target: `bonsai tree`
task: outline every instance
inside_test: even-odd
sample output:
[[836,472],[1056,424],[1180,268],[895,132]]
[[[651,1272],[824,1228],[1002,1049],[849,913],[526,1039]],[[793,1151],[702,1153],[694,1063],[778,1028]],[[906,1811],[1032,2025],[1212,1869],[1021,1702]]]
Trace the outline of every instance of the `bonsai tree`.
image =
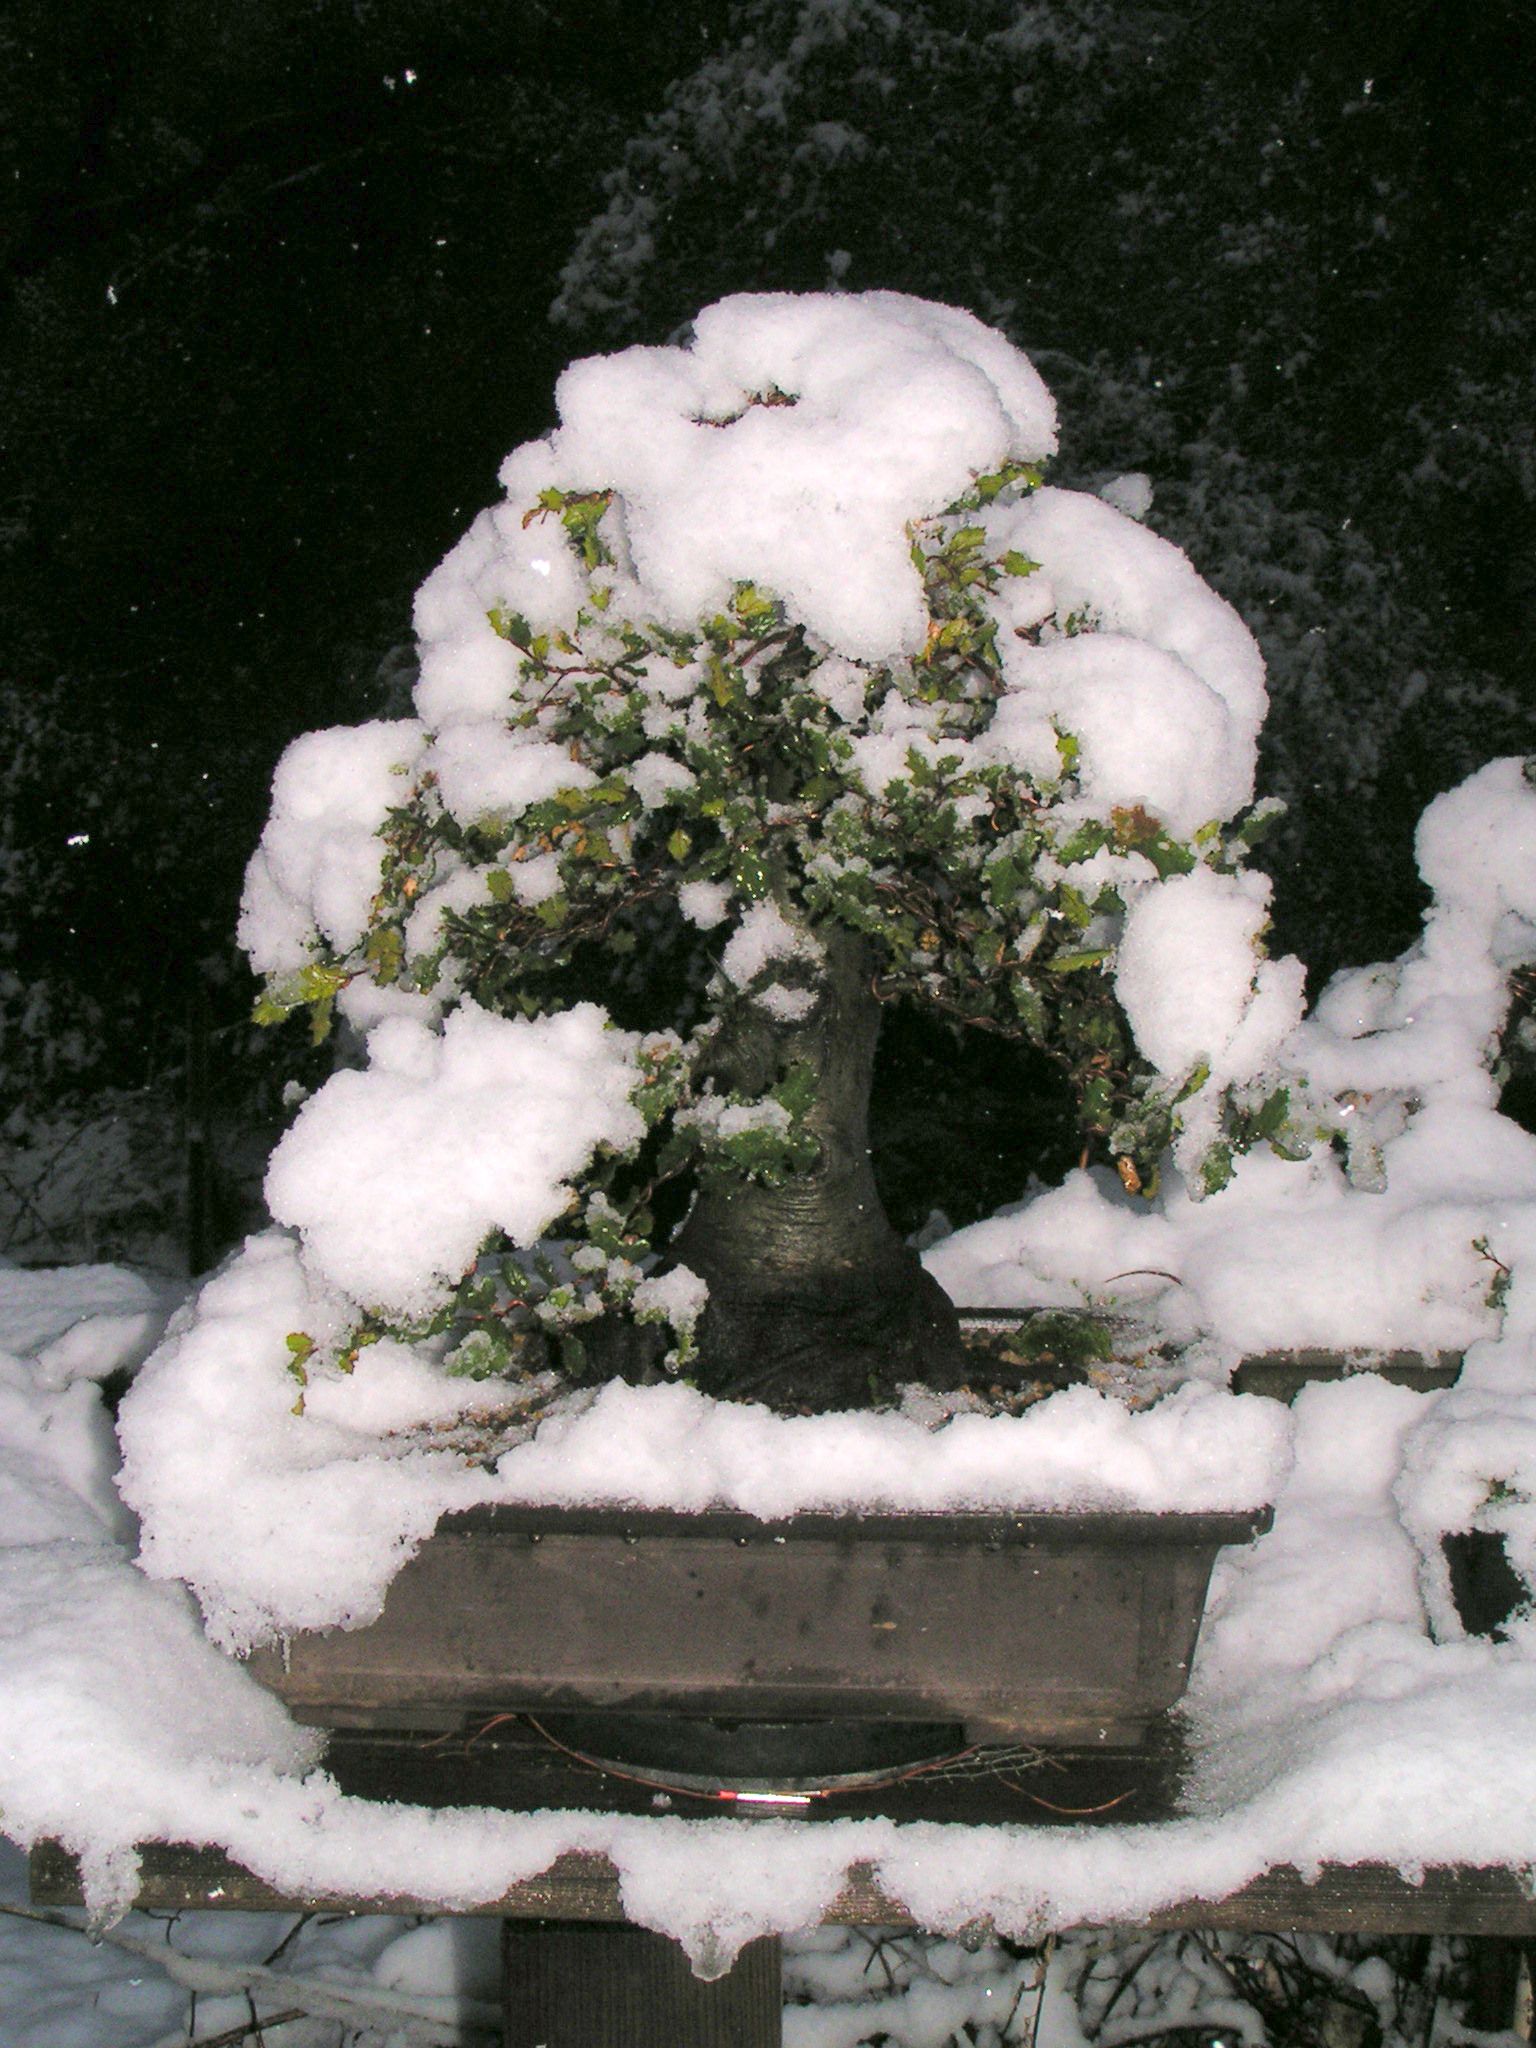
[[871,1174],[866,1108],[882,1004],[907,998],[966,1028],[1034,1042],[1072,1077],[1088,1149],[1113,1165],[1130,1194],[1153,1189],[1168,1151],[1204,1187],[1220,1185],[1237,1147],[1288,1138],[1290,1103],[1255,1078],[1300,1011],[1300,966],[1263,957],[1268,883],[1243,869],[1263,668],[1251,636],[1176,550],[1141,527],[1146,480],[1122,477],[1100,497],[1043,486],[1056,435],[1051,398],[1023,355],[965,312],[878,294],[736,297],[700,313],[687,343],[576,362],[557,386],[560,427],[507,459],[504,501],[482,515],[419,592],[417,717],[304,736],[278,767],[272,816],[249,874],[240,928],[272,1021],[308,1005],[321,1035],[337,1009],[367,1041],[367,1065],[339,1070],[305,1105],[273,1158],[267,1193],[275,1217],[300,1232],[308,1267],[357,1306],[343,1362],[385,1331],[434,1346],[451,1370],[488,1375],[542,1360],[552,1340],[570,1373],[685,1373],[708,1390],[831,1406],[919,1376],[941,1384],[961,1371],[955,1311],[887,1221]]

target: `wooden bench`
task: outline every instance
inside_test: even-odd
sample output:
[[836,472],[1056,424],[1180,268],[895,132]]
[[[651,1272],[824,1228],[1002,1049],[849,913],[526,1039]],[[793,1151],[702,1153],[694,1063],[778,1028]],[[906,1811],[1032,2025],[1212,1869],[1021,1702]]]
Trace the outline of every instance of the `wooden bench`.
[[[751,1942],[725,1978],[701,1983],[674,1942],[625,1922],[618,1869],[600,1854],[573,1852],[472,1911],[502,1920],[507,2048],[776,2048],[781,2036],[781,1946],[775,1938]],[[1387,1866],[1328,1866],[1307,1878],[1293,1868],[1274,1868],[1226,1897],[1185,1899],[1135,1922],[1137,1930],[1459,1935],[1475,1943],[1471,2024],[1491,2030],[1510,2024],[1521,1950],[1536,1942],[1536,1898],[1522,1873],[1500,1868],[1431,1867],[1415,1882]],[[954,1825],[1150,1823],[1172,1819],[1180,1763],[1177,1733],[1165,1722],[1136,1749],[982,1749],[952,1763],[821,1796],[793,1816],[812,1828],[825,1819],[875,1818]],[[503,1713],[447,1734],[345,1726],[332,1733],[326,1766],[345,1793],[435,1807],[488,1806],[514,1812],[585,1811],[647,1815],[657,1812],[657,1788],[640,1774],[603,1766],[563,1745],[535,1716]],[[143,1845],[138,1905],[145,1910],[223,1909],[391,1914],[437,1911],[435,1900],[410,1896],[290,1896],[211,1849],[153,1843]],[[1466,1626],[1491,1633],[1524,1593],[1495,1542],[1467,1542],[1447,1552]],[[920,1924],[902,1900],[882,1889],[871,1866],[853,1863],[825,1921],[900,1929]],[[1237,1388],[1291,1399],[1301,1385],[1356,1370],[1358,1360],[1321,1352],[1246,1361]],[[76,1906],[83,1900],[77,1862],[56,1845],[42,1844],[31,1856],[32,1897],[38,1906]],[[1425,1391],[1450,1384],[1461,1361],[1405,1354],[1373,1363],[1382,1376]],[[682,1815],[751,1814],[751,1807],[672,1786],[661,1804]]]
[[[674,1943],[625,1922],[618,1870],[602,1855],[568,1852],[543,1872],[473,1910],[502,1920],[508,2048],[776,2048],[781,2034],[780,1944],[772,1938],[749,1943],[726,1978],[703,1984]],[[1509,2024],[1520,1946],[1536,1942],[1536,1898],[1518,1874],[1505,1869],[1430,1868],[1418,1884],[1383,1866],[1326,1867],[1312,1880],[1289,1868],[1273,1869],[1226,1897],[1186,1899],[1137,1921],[1138,1929],[1456,1935],[1476,1938],[1476,2024],[1494,2028]],[[532,1722],[503,1722],[450,1742],[340,1730],[332,1741],[328,1767],[349,1793],[437,1805],[489,1804],[512,1810],[656,1811],[647,1786],[589,1765],[544,1740]],[[1168,1819],[1176,1755],[1156,1744],[1137,1757],[1090,1753],[1021,1760],[1006,1751],[990,1771],[983,1756],[963,1775],[938,1773],[818,1801],[807,1828],[825,1819],[872,1816],[958,1824]],[[225,1909],[392,1914],[435,1911],[435,1901],[417,1897],[291,1896],[213,1850],[152,1843],[144,1846],[138,1903],[144,1910]],[[854,1864],[824,1917],[827,1922],[911,1929],[917,1916],[879,1884],[870,1866]],[[79,1865],[56,1846],[44,1844],[31,1857],[32,1898],[39,1906],[80,1904]],[[734,1810],[677,1797],[674,1809],[692,1814]]]
[[[684,1954],[672,1941],[625,1923],[616,1868],[600,1855],[563,1855],[546,1871],[475,1910],[502,1918],[507,2048],[778,2048],[782,2008],[780,1943],[770,1938],[748,1943],[728,1975],[710,1984],[693,1977]],[[1138,1930],[1212,1929],[1229,1931],[1463,1935],[1476,1940],[1472,2024],[1493,2031],[1510,2025],[1520,1949],[1536,1943],[1536,1900],[1515,1873],[1499,1869],[1431,1868],[1417,1884],[1382,1866],[1326,1867],[1310,1882],[1293,1869],[1273,1869],[1224,1899],[1189,1899],[1138,1920]],[[145,1910],[223,1909],[391,1914],[434,1911],[431,1900],[337,1896],[294,1898],[266,1884],[214,1851],[174,1845],[146,1844],[138,1905]],[[901,1928],[917,1924],[905,1905],[882,1890],[867,1867],[855,1865],[825,1916],[826,1922]],[[30,1860],[34,1904],[55,1906],[81,1903],[78,1865],[54,1845],[42,1845]]]

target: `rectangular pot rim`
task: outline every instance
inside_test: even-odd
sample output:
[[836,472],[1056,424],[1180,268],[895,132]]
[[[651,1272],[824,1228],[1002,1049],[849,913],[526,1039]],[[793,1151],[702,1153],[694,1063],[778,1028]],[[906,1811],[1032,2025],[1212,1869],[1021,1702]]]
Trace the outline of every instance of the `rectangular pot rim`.
[[1274,1511],[1267,1505],[1228,1511],[1166,1512],[1137,1510],[803,1511],[779,1518],[762,1518],[737,1509],[690,1510],[606,1505],[487,1504],[445,1515],[436,1527],[439,1537],[594,1537],[627,1542],[659,1537],[750,1545],[800,1542],[863,1543],[1003,1547],[1161,1546],[1212,1547],[1248,1542],[1271,1528]]

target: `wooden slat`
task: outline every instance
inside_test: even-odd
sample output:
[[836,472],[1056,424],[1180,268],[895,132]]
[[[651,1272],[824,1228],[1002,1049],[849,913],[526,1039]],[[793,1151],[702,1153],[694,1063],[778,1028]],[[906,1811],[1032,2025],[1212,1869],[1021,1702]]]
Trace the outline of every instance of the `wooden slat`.
[[[1187,1900],[1134,1922],[1151,1929],[1213,1928],[1237,1931],[1288,1931],[1487,1934],[1536,1938],[1536,1901],[1521,1873],[1504,1869],[1434,1867],[1415,1885],[1387,1866],[1325,1866],[1313,1882],[1288,1867],[1270,1871],[1223,1900]],[[206,1908],[373,1913],[431,1912],[434,1901],[409,1895],[293,1897],[263,1882],[214,1850],[177,1845],[145,1845],[138,1905],[147,1910]],[[480,1916],[620,1923],[624,1919],[617,1870],[602,1856],[574,1852],[560,1857],[547,1871],[472,1909]],[[910,1910],[879,1886],[868,1866],[855,1865],[824,1918],[831,1923],[902,1926],[916,1924]],[[78,1863],[55,1844],[41,1844],[31,1856],[32,1897],[40,1906],[81,1903]]]
[[504,2048],[778,2048],[782,2040],[782,1947],[775,1937],[750,1942],[728,1973],[710,1982],[697,1978],[678,1944],[649,1931],[627,1926],[531,1923],[507,1920],[503,1937]]
[[1293,1869],[1281,1868],[1265,1873],[1222,1901],[1191,1900],[1149,1916],[1144,1924],[1154,1929],[1198,1927],[1238,1931],[1290,1931],[1531,1936],[1536,1933],[1536,1902],[1522,1873],[1500,1868],[1436,1867],[1426,1870],[1422,1884],[1414,1884],[1388,1865],[1328,1866],[1309,1882]]
[[[140,1910],[220,1909],[367,1914],[415,1914],[441,1911],[440,1902],[404,1890],[387,1894],[313,1893],[298,1896],[267,1883],[215,1849],[183,1844],[141,1844],[140,1886],[135,1905]],[[472,1916],[624,1922],[617,1871],[605,1858],[573,1851],[560,1857],[544,1872],[518,1884],[499,1899],[488,1899],[468,1911]],[[53,1842],[34,1847],[29,1860],[32,1903],[49,1906],[80,1905],[83,1897],[77,1858]]]

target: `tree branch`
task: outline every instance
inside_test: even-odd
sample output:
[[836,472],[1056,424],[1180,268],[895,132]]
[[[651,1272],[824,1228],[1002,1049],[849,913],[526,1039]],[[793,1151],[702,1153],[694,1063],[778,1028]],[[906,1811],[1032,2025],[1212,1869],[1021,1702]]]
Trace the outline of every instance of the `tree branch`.
[[[406,2048],[466,2048],[470,2042],[488,2043],[499,2038],[500,2013],[491,2003],[440,1996],[418,1996],[386,1990],[369,1979],[315,1978],[285,1973],[265,1965],[186,1955],[165,1941],[155,1942],[114,1927],[89,1937],[78,1916],[60,1909],[31,1907],[0,1901],[0,1914],[70,1931],[157,1966],[179,1987],[197,1995],[264,1997],[279,2009],[261,2025],[274,2026],[296,2016],[335,2020],[353,2026],[372,2024],[388,2030]],[[244,2037],[239,2032],[215,2038],[236,2041]]]

